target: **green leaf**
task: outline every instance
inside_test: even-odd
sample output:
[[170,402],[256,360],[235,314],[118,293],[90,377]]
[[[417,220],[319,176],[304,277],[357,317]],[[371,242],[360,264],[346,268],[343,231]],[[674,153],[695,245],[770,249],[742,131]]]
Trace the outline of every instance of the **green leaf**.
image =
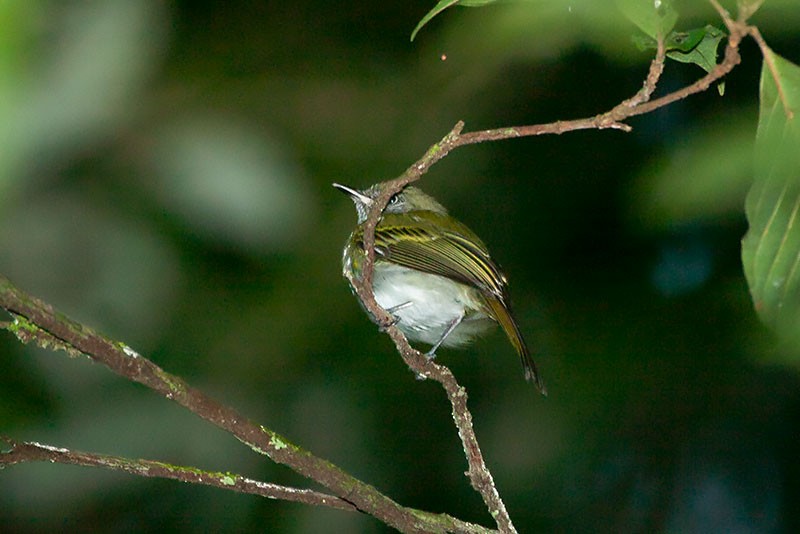
[[674,9],[672,0],[616,0],[617,7],[627,18],[641,29],[646,34],[654,39],[658,38],[659,35],[665,36],[671,31],[677,21],[678,15],[677,11]]
[[[721,30],[711,25],[707,25],[702,28],[698,28],[682,32],[672,32],[665,38],[665,48],[667,57],[680,62],[696,64],[709,73],[717,64],[717,51],[720,43],[726,34]],[[634,36],[634,42],[640,50],[653,49],[657,48],[657,43],[655,39],[645,36]],[[724,94],[724,81],[717,84],[720,96]]]
[[670,51],[675,51],[687,53],[696,47],[702,41],[708,27],[707,25],[706,28],[698,28],[682,32],[672,31],[665,40],[665,50]]
[[412,32],[410,39],[413,42],[418,31],[436,16],[446,9],[458,5],[466,7],[478,7],[490,4],[495,2],[498,0],[440,0],[420,21]]
[[750,227],[742,242],[742,258],[744,270],[756,310],[763,321],[773,328],[783,337],[794,342],[800,342],[800,131],[797,114],[800,110],[800,67],[767,50],[762,70],[759,120],[755,146],[754,181],[744,206]]
[[709,73],[717,64],[716,60],[718,47],[726,33],[708,24],[703,28],[691,30],[687,32],[673,32],[665,43],[668,57],[674,60],[685,63],[694,63],[702,68]]

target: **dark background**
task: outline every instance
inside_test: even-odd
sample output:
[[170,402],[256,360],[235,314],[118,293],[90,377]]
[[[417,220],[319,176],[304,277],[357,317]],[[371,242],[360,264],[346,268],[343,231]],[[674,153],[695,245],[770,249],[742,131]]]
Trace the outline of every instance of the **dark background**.
[[[356,220],[353,206],[329,185],[334,181],[361,187],[399,174],[462,119],[470,130],[584,117],[603,112],[640,89],[650,57],[632,46],[635,27],[620,17],[609,1],[546,1],[446,11],[409,43],[410,31],[434,2],[19,1],[0,5],[0,272],[69,315],[127,343],[165,368],[406,504],[491,526],[487,512],[463,474],[466,466],[444,394],[436,384],[416,381],[388,341],[364,315],[341,277],[340,251]],[[795,349],[780,346],[755,317],[738,257],[756,121],[760,54],[752,42],[744,43],[742,64],[727,80],[724,98],[715,89],[630,121],[634,132],[588,131],[463,147],[434,167],[421,184],[484,239],[509,276],[514,307],[550,391],[544,400],[523,379],[514,350],[499,331],[463,351],[439,352],[468,390],[478,436],[501,493],[520,531],[774,532],[798,530],[800,390]],[[162,398],[83,359],[22,346],[8,334],[0,337],[0,433],[53,445],[234,472],[277,483],[307,486],[307,482]],[[89,530],[112,532],[156,528],[175,531],[380,532],[388,529],[369,517],[97,470],[49,464],[16,466],[0,471],[0,521],[16,531]],[[777,53],[800,63],[800,12],[791,1],[769,0],[754,20]],[[685,86],[703,74],[699,67],[669,62],[658,95]],[[720,21],[703,2],[684,2],[680,30]]]

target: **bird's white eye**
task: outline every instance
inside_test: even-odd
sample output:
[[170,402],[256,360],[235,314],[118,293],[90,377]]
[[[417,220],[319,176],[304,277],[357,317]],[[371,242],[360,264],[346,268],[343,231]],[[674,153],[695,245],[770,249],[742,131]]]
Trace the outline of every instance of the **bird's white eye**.
[[392,205],[397,203],[399,199],[399,193],[394,195],[389,199],[389,204]]

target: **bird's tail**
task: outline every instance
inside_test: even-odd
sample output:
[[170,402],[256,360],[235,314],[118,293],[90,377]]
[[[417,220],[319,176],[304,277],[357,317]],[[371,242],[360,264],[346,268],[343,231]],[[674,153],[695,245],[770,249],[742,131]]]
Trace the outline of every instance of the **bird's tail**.
[[519,355],[521,360],[525,379],[530,382],[533,382],[542,394],[546,396],[547,392],[543,381],[520,330],[507,304],[497,298],[490,297],[486,299],[493,316],[499,323]]

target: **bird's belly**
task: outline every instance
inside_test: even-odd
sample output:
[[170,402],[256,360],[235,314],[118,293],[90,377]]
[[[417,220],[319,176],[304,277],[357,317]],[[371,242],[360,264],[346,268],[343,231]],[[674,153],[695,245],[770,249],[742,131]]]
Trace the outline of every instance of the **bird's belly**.
[[462,317],[461,323],[444,341],[443,346],[462,346],[492,326],[494,322],[483,310],[483,302],[477,290],[447,278],[384,262],[377,262],[372,283],[377,302],[397,319],[397,325],[410,340],[431,344],[438,342],[448,327],[455,321]]

